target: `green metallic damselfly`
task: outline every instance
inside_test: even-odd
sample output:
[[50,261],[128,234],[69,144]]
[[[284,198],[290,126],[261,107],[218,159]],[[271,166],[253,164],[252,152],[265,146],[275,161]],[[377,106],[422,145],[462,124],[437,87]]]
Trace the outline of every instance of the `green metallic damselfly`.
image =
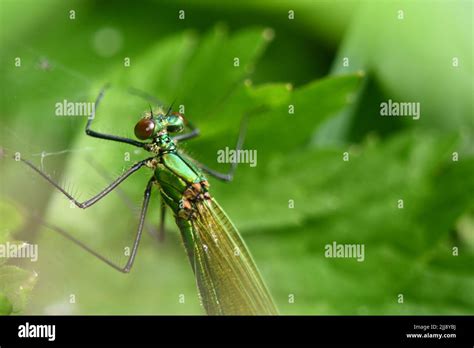
[[[119,266],[93,250],[61,228],[42,221],[48,227],[58,232],[115,269],[127,273],[131,270],[139,245],[152,192],[154,186],[158,187],[162,199],[161,208],[160,236],[163,234],[165,211],[167,207],[172,210],[176,223],[180,230],[184,246],[194,272],[201,302],[209,315],[269,315],[278,314],[277,309],[265,284],[244,242],[235,226],[208,190],[209,184],[203,172],[221,180],[231,181],[237,163],[232,163],[231,171],[227,174],[220,173],[201,164],[184,154],[177,146],[179,142],[198,136],[200,132],[182,114],[172,111],[172,105],[166,111],[161,107],[154,111],[151,107],[149,113],[139,120],[135,127],[135,136],[142,141],[96,132],[90,128],[107,87],[103,87],[96,100],[94,113],[89,117],[85,130],[86,134],[93,137],[124,143],[141,148],[154,155],[136,163],[95,196],[83,202],[78,201],[40,169],[27,160],[21,160],[45,179],[77,206],[84,209],[88,208],[110,193],[132,174],[145,166],[154,172],[145,189],[138,227],[129,259],[124,267]],[[242,147],[245,130],[245,120],[237,144],[237,149]],[[178,134],[187,129],[188,133]],[[140,96],[151,99],[143,94]]]

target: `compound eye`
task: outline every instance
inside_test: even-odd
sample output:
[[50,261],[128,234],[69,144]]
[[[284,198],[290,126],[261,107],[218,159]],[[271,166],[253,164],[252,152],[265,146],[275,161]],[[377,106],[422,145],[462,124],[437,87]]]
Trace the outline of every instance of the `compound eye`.
[[155,127],[155,123],[150,119],[141,119],[136,125],[134,129],[135,136],[139,139],[144,140],[148,139],[153,135]]

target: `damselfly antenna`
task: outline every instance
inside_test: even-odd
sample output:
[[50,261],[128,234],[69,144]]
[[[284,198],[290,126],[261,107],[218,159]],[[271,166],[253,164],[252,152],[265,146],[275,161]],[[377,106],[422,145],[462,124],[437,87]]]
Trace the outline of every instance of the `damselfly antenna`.
[[169,115],[170,111],[171,111],[176,100],[176,98],[171,104],[168,109],[166,113],[165,117]]

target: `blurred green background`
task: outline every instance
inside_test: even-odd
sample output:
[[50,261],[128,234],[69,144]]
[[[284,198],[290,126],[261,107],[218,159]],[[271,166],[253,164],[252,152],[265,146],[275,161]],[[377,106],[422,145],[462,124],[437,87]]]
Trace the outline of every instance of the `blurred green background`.
[[[472,36],[473,6],[471,1],[224,1],[146,1],[136,2],[4,0],[0,1],[1,141],[0,242],[26,241],[39,245],[39,261],[0,259],[0,313],[57,314],[202,314],[192,273],[170,214],[168,218],[166,241],[162,244],[146,232],[132,273],[123,276],[31,219],[32,211],[66,229],[116,262],[125,263],[124,248],[131,245],[144,188],[150,172],[137,173],[113,194],[85,212],[73,207],[41,178],[8,156],[16,152],[40,165],[42,152],[48,154],[42,161],[43,169],[84,201],[145,154],[127,146],[84,136],[85,117],[55,117],[55,104],[64,101],[94,101],[101,86],[108,82],[113,83],[99,108],[94,129],[133,138],[133,127],[149,103],[126,92],[129,87],[141,89],[168,103],[185,106],[185,113],[201,130],[202,136],[183,145],[187,153],[219,171],[227,167],[216,162],[216,151],[234,145],[243,113],[263,104],[267,110],[251,116],[245,148],[258,150],[257,167],[239,166],[233,183],[224,184],[211,179],[212,191],[242,233],[280,309],[283,314],[474,314],[474,133]],[[388,100],[421,103],[421,118],[380,116],[380,103]],[[331,242],[364,244],[365,260],[325,258],[324,247]],[[149,211],[147,231],[157,227],[159,219],[159,200],[156,192]],[[347,151],[350,161],[342,161]]]

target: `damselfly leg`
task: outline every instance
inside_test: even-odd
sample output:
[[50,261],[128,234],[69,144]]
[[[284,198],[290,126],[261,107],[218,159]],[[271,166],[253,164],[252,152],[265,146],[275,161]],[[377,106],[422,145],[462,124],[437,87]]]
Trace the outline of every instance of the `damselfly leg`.
[[89,117],[86,126],[85,130],[86,134],[92,137],[108,140],[125,143],[142,148],[147,144],[142,142],[127,138],[114,135],[106,134],[97,132],[91,129],[90,128],[91,124],[95,117],[96,112],[105,93],[109,85],[105,85],[101,90],[95,102],[95,107],[92,113]]
[[[149,235],[161,242],[163,241],[165,231],[164,228],[164,223],[160,219],[160,224],[158,229],[154,228],[148,223],[145,222],[145,227],[148,231]],[[105,170],[100,163],[96,162],[92,157],[88,156],[87,161],[92,168],[101,176],[108,181],[112,180],[111,176]],[[135,204],[125,192],[119,186],[115,188],[115,191],[130,211],[134,212],[135,208]],[[164,212],[161,213],[162,219],[164,219]],[[163,207],[165,203],[161,202],[161,207]]]
[[60,234],[72,242],[114,269],[123,273],[129,273],[133,265],[138,249],[142,234],[149,202],[154,181],[154,177],[149,180],[144,193],[144,198],[140,214],[139,222],[137,230],[130,255],[125,266],[121,266],[115,263],[94,250],[84,243],[71,235],[70,233],[59,227],[51,224],[36,216],[33,217],[46,227]]
[[[133,264],[141,237],[152,188],[153,179],[150,179],[146,188],[140,215],[139,224],[130,256],[125,266],[122,267],[109,260],[89,247],[85,244],[74,237],[69,233],[58,227],[50,224],[36,217],[42,224],[59,233],[104,262],[115,269],[125,273],[129,272]],[[47,174],[26,159],[20,158],[21,162],[25,164],[40,175],[78,207],[84,209],[88,208],[106,196],[121,184],[125,180],[144,166],[155,157],[150,157],[135,164],[113,181],[109,185],[96,195],[87,200],[80,202],[73,196],[58,184]],[[107,140],[122,142],[136,146],[142,147],[146,144],[130,139],[96,132],[90,129],[90,125],[95,117],[95,110],[86,125],[86,134],[91,136]],[[104,86],[95,101],[95,109],[96,111],[108,86]]]
[[85,209],[91,206],[103,198],[111,192],[121,183],[125,180],[131,175],[140,169],[148,163],[154,157],[151,157],[144,160],[138,162],[131,167],[100,192],[96,195],[87,200],[80,202],[53,180],[52,180],[50,176],[37,167],[29,161],[25,159],[21,158],[21,162],[25,164],[35,171],[69,199],[73,203],[80,208]]

